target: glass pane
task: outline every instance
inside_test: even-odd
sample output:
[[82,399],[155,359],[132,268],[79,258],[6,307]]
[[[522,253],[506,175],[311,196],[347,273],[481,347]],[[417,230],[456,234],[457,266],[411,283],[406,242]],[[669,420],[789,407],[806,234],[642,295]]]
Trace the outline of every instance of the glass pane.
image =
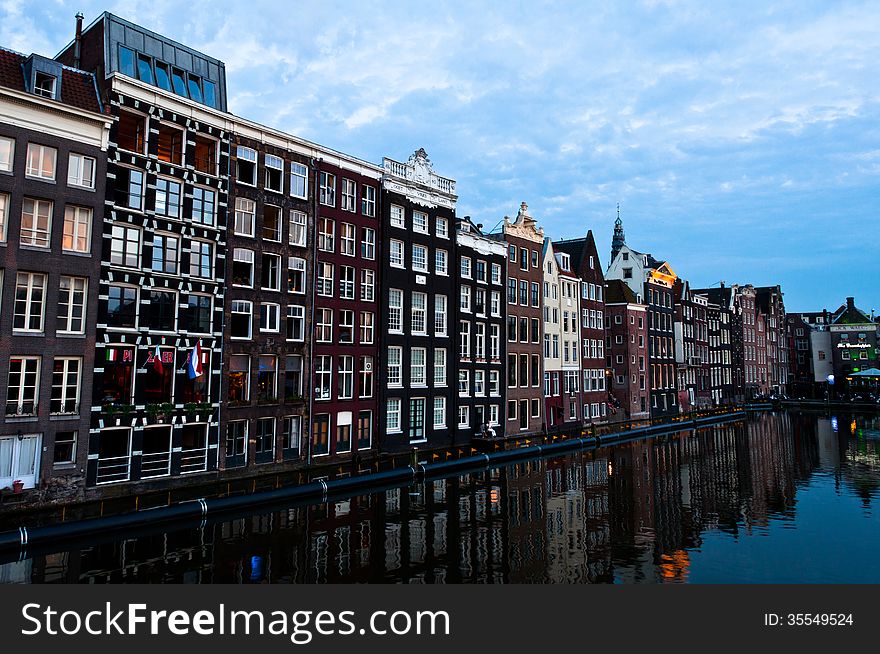
[[172,92],[171,80],[167,64],[156,62],[155,70],[156,76],[156,82],[159,87]]
[[20,451],[18,464],[18,468],[16,472],[16,476],[27,476],[34,475],[35,469],[35,457],[38,441],[38,437],[34,436],[24,437],[20,444]]
[[184,97],[188,97],[186,86],[185,84],[183,72],[176,68],[172,70],[173,89],[175,93]]
[[151,61],[148,57],[140,55],[138,57],[138,75],[140,80],[150,84],[154,83]]
[[119,68],[120,72],[131,77],[135,77],[134,52],[130,49],[120,45],[119,50]]
[[209,106],[216,108],[216,97],[215,84],[207,80],[203,80],[202,83],[204,95],[204,103]]
[[198,77],[190,75],[189,78],[189,85],[188,85],[190,96],[192,99],[198,102],[202,102],[202,95]]
[[14,446],[14,438],[4,438],[0,440],[0,478],[7,478],[12,476],[12,458]]

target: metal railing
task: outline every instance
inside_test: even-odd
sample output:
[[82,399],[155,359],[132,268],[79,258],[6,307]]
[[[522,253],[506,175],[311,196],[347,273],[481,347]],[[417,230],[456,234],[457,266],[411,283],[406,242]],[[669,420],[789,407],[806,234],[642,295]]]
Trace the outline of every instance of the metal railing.
[[128,481],[130,477],[130,467],[131,459],[130,455],[118,457],[98,458],[96,483],[101,484]]

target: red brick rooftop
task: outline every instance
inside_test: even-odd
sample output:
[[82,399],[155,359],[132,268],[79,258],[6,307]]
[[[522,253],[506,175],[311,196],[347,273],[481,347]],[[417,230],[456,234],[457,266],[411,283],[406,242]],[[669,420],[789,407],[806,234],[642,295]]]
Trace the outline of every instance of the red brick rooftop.
[[[61,102],[74,108],[100,113],[101,109],[93,77],[91,73],[64,66],[62,74],[61,87]],[[0,86],[23,92],[26,92],[23,65],[28,56],[0,47]]]

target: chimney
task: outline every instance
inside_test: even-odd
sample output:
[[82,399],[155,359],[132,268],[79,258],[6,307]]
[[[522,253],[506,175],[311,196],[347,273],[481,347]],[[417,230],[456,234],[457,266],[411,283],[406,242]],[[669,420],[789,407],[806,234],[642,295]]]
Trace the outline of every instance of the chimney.
[[847,306],[847,310],[851,310],[850,311],[854,309],[854,297],[847,297],[846,300]]
[[80,11],[75,15],[76,23],[75,43],[74,56],[74,67],[78,69],[80,68],[81,58],[81,47],[83,15]]

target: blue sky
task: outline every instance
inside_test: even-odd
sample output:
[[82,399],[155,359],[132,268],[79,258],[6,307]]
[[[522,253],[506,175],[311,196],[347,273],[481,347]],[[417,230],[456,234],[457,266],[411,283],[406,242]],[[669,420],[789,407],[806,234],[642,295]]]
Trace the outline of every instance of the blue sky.
[[880,220],[880,4],[867,2],[711,2],[465,2],[397,3],[271,2],[0,0],[0,45],[53,55],[72,37],[75,11],[83,11],[87,24],[105,9],[226,61],[231,111],[377,163],[384,155],[403,160],[418,147],[425,147],[438,173],[458,180],[459,212],[491,227],[525,201],[553,238],[578,237],[593,228],[606,266],[618,201],[630,246],[665,259],[695,286],[729,283],[782,284],[790,311],[837,307],[850,294],[861,308],[880,311]]

